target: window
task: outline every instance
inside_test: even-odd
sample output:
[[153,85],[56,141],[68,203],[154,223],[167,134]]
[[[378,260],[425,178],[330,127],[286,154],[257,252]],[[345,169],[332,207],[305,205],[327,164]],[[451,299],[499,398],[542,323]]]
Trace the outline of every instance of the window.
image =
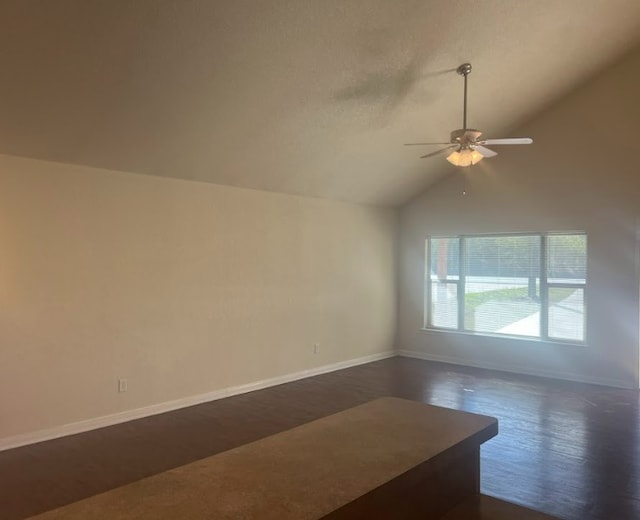
[[481,334],[520,336],[574,342],[585,342],[585,303],[587,238],[586,233],[510,234],[440,237],[430,237],[427,241],[425,292],[425,327],[470,332]]

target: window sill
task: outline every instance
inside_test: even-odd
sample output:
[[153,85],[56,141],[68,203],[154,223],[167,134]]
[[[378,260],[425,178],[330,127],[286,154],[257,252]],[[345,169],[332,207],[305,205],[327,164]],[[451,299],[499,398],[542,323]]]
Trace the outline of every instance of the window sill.
[[569,340],[564,340],[552,338],[545,339],[531,336],[525,336],[502,334],[496,334],[481,332],[466,331],[438,328],[421,328],[418,332],[427,333],[441,333],[475,337],[482,338],[487,338],[512,341],[514,340],[526,342],[564,346],[586,347],[588,346],[586,342],[582,342]]

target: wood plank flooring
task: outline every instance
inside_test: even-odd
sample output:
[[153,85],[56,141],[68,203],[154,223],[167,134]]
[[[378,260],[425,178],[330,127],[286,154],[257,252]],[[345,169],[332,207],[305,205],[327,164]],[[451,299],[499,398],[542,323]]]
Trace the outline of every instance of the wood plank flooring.
[[480,495],[464,502],[450,511],[440,520],[544,520],[555,520],[553,517],[497,499],[484,495]]
[[482,447],[482,492],[568,520],[640,520],[640,392],[564,382],[403,358],[392,358],[119,425],[0,453],[0,519],[9,520],[21,519],[278,432],[383,396],[395,396],[498,417],[501,433]]

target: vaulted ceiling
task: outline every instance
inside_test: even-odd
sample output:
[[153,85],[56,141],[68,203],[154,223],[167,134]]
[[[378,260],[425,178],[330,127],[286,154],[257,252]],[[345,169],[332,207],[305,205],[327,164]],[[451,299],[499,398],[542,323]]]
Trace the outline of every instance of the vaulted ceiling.
[[636,0],[552,0],[542,1],[396,0],[4,0],[0,8],[0,153],[134,172],[379,205],[398,205],[453,169],[442,157],[420,160],[416,148],[402,147],[402,142],[448,140],[449,132],[461,126],[462,80],[453,70],[464,61],[473,63],[469,96],[469,124],[499,138],[587,80],[640,42],[640,2]]

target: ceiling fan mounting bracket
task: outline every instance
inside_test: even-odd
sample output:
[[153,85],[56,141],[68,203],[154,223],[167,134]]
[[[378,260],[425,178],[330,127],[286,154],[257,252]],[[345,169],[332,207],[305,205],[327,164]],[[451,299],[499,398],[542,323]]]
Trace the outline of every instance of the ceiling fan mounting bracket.
[[471,72],[472,68],[471,64],[469,63],[464,63],[457,68],[456,71],[459,75],[466,76]]

